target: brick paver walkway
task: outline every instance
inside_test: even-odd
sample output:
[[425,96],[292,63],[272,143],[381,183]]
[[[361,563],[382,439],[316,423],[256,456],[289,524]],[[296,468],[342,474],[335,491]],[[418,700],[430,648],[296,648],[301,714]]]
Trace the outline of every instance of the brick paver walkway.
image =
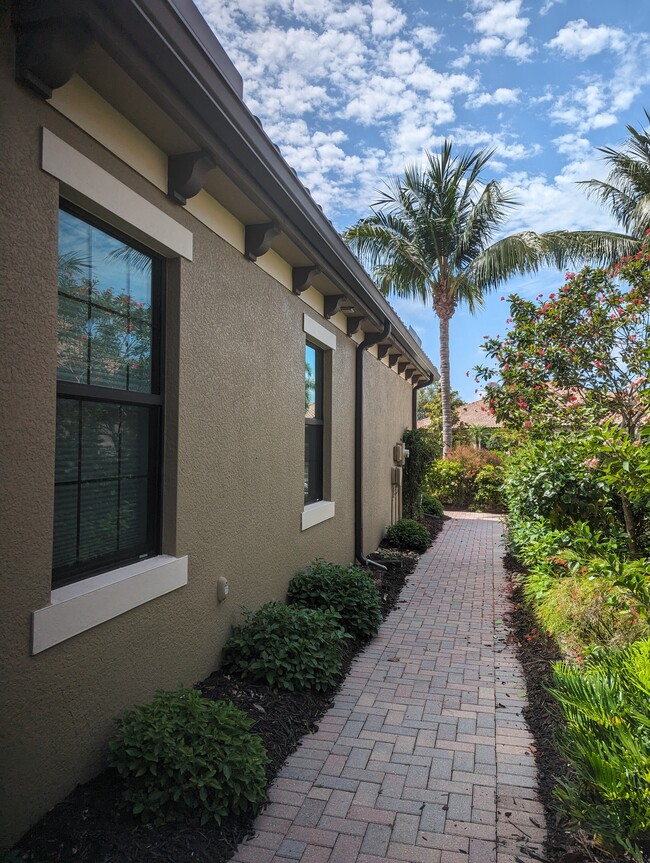
[[543,858],[544,814],[536,792],[536,769],[530,749],[531,739],[520,712],[524,703],[523,680],[513,651],[506,643],[502,615],[507,606],[498,516],[455,512],[432,547],[424,556],[402,592],[401,602],[382,625],[378,635],[356,660],[333,706],[285,764],[270,792],[270,803],[255,823],[255,836],[238,847],[236,863],[458,863],[509,863]]

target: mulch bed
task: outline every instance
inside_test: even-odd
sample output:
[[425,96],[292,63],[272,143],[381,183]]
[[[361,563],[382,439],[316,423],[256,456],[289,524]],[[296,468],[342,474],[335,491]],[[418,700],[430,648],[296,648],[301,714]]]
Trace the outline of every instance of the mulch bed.
[[545,809],[547,836],[545,860],[549,863],[623,863],[628,858],[612,855],[593,847],[584,833],[571,827],[558,809],[558,803],[552,792],[559,778],[570,776],[570,768],[556,748],[555,737],[563,722],[558,706],[545,687],[552,684],[552,663],[563,658],[551,637],[539,631],[533,614],[523,601],[520,576],[527,571],[512,555],[505,554],[504,564],[509,580],[510,598],[513,604],[513,610],[506,620],[510,627],[510,642],[515,648],[525,676],[528,701],[523,713],[536,744],[534,748],[540,797]]
[[[155,827],[137,822],[133,817],[119,809],[120,779],[114,771],[108,770],[91,781],[78,787],[27,833],[16,847],[16,861],[25,860],[37,863],[70,863],[77,860],[86,863],[224,863],[232,857],[239,843],[252,832],[253,816],[234,816],[224,820],[221,826],[191,826],[169,825]],[[302,737],[317,730],[319,720],[331,704],[336,690],[323,693],[301,692],[279,692],[267,686],[249,684],[217,671],[197,686],[207,698],[231,701],[253,719],[252,731],[261,737],[269,757],[267,777],[270,784],[285,760],[297,747]],[[368,569],[381,592],[384,617],[397,604],[407,576],[415,569],[419,556],[415,553],[381,548],[371,558],[387,566],[386,573],[373,568]],[[364,645],[358,642],[347,647],[342,680],[349,669],[353,657]],[[427,518],[426,522],[433,539],[442,528],[444,519]]]

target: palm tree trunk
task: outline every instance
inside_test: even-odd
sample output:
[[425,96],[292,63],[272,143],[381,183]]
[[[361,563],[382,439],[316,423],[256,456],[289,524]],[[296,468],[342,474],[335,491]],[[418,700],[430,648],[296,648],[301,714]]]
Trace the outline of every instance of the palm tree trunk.
[[451,315],[438,308],[440,341],[440,384],[442,419],[443,458],[449,458],[452,450],[452,421],[449,354],[449,322]]

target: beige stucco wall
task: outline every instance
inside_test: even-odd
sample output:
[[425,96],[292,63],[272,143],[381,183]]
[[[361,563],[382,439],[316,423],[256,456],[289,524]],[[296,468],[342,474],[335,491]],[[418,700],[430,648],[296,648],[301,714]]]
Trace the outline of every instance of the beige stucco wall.
[[[290,576],[316,556],[348,563],[354,556],[354,342],[319,318],[338,338],[332,358],[332,496],[337,504],[335,518],[301,532],[304,437],[304,311],[314,315],[303,302],[37,97],[13,82],[13,59],[5,53],[1,60],[3,238],[11,237],[0,256],[2,301],[0,328],[2,421],[0,531],[3,625],[0,631],[2,663],[0,730],[0,844],[14,840],[43,812],[103,766],[113,718],[131,704],[147,700],[157,688],[196,683],[217,666],[221,648],[242,606],[253,607],[284,596]],[[194,261],[171,260],[168,271],[165,491],[163,552],[189,556],[189,582],[184,586],[34,656],[30,656],[30,615],[50,600],[56,384],[56,276],[58,181],[40,170],[40,129],[45,126],[194,233]],[[390,470],[392,446],[411,417],[410,386],[368,355],[366,414],[366,552],[375,547],[390,516]],[[218,605],[215,580],[223,574],[229,579],[230,595]]]
[[366,356],[364,360],[364,428],[363,497],[363,535],[364,553],[372,552],[377,546],[391,521],[391,502],[390,498],[391,468],[395,463],[393,459],[393,445],[400,441],[405,428],[410,427],[412,416],[412,389],[404,380],[372,357]]

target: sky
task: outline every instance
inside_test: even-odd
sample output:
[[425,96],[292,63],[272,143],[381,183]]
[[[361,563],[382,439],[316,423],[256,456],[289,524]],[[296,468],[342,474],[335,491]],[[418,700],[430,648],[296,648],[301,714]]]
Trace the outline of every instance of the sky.
[[[243,77],[245,102],[340,232],[370,212],[387,177],[400,175],[405,165],[421,163],[425,149],[436,151],[447,137],[459,151],[487,147],[495,152],[482,178],[501,182],[520,202],[504,227],[504,234],[524,229],[616,229],[610,215],[595,201],[588,198],[576,181],[607,176],[607,165],[597,148],[623,146],[627,133],[625,126],[645,127],[644,108],[650,109],[650,12],[646,0],[434,0],[197,0],[197,4]],[[530,297],[556,290],[563,282],[563,273],[546,270],[525,278],[514,278],[486,298],[483,308],[474,316],[459,306],[450,327],[452,385],[466,402],[478,398],[472,367],[484,360],[480,345],[485,336],[505,335],[508,304],[499,298],[513,292]],[[400,317],[416,331],[428,356],[438,364],[438,323],[431,309],[419,303],[389,298]]]

